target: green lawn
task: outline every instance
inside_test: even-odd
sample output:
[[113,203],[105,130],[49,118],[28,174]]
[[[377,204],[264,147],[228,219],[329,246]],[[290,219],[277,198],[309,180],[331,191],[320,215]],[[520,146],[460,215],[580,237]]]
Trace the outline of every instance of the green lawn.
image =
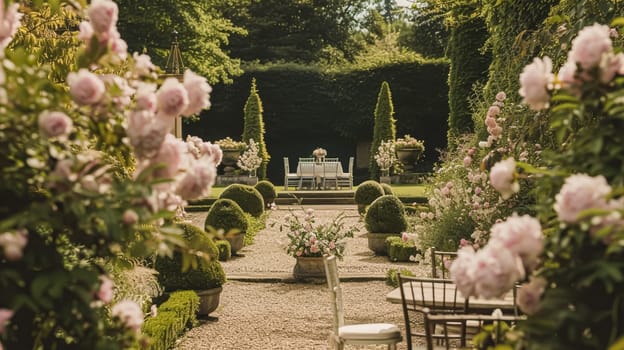
[[[422,185],[408,184],[394,184],[391,185],[395,195],[402,197],[421,197],[425,196],[425,190],[426,186]],[[213,187],[209,198],[218,198],[225,188],[226,187],[217,187]],[[278,185],[275,189],[279,192],[283,192],[283,186]],[[354,186],[354,191],[358,187]]]

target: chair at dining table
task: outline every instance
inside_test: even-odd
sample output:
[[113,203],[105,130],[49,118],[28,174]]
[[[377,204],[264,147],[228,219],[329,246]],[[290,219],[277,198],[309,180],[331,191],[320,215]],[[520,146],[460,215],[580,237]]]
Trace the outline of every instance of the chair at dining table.
[[431,266],[432,270],[431,275],[432,278],[441,278],[446,279],[450,278],[449,269],[450,265],[453,260],[457,258],[457,251],[442,251],[438,250],[434,247],[430,247],[431,261]]
[[353,188],[353,175],[354,157],[349,157],[348,170],[348,172],[343,172],[339,174],[338,173],[337,186],[339,188],[348,186],[350,190],[351,189]]
[[[435,331],[435,329],[427,329],[423,320],[425,309],[432,314],[465,314],[468,308],[468,298],[462,297],[453,281],[448,279],[411,277],[413,276],[405,276],[398,273],[399,287],[401,295],[401,301],[404,317],[408,350],[413,350],[413,338],[416,337],[424,338],[428,336],[427,332],[431,333],[431,337],[435,339],[441,339],[442,335]],[[452,336],[459,340],[459,333]]]
[[[484,325],[490,325],[490,336],[482,340],[487,342],[488,348],[493,348],[503,342],[506,338],[504,334],[509,327],[514,325],[518,322],[527,319],[523,316],[505,316],[501,314],[493,315],[471,314],[434,314],[427,308],[423,310],[426,335],[426,350],[443,349],[453,349],[457,350],[464,349],[468,350],[482,347],[472,343],[472,337],[482,329]],[[438,330],[437,338],[431,330],[434,329]],[[443,347],[435,346],[443,344]]]
[[304,187],[304,183],[309,183],[309,189],[315,189],[317,184],[317,177],[315,163],[313,162],[299,162],[297,170],[297,174],[299,178],[298,188],[301,189]]
[[323,165],[322,185],[323,189],[328,189],[328,184],[334,183],[333,184],[332,188],[338,189],[338,173],[339,163],[336,161],[326,161]]
[[295,187],[295,188],[299,186],[299,182],[300,176],[295,173],[291,173],[289,169],[289,162],[288,157],[284,157],[284,190],[288,191],[290,187]]

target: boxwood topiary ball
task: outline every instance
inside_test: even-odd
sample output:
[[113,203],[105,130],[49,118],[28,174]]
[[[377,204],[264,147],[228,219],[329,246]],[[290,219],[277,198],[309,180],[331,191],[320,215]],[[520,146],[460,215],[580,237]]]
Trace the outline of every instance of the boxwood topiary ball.
[[381,185],[384,192],[384,195],[393,195],[392,187],[388,184],[384,183],[379,184]]
[[257,183],[254,187],[261,195],[264,201],[265,206],[268,207],[274,201],[277,196],[276,190],[274,186],[270,181],[262,180]]
[[183,237],[189,247],[206,252],[210,257],[210,262],[199,264],[197,269],[190,269],[186,272],[182,272],[182,257],[180,253],[176,252],[173,254],[173,258],[158,256],[155,261],[155,269],[159,272],[158,277],[159,282],[167,292],[178,290],[202,290],[214,288],[222,286],[226,282],[225,274],[219,261],[217,260],[219,252],[212,238],[202,229],[193,225],[185,223],[181,223],[177,225],[184,230]]
[[369,180],[360,184],[355,192],[354,197],[354,201],[359,205],[368,205],[372,203],[377,198],[384,195],[384,191],[381,185],[377,182],[373,180]]
[[242,232],[246,232],[248,228],[248,222],[241,207],[234,201],[230,199],[218,199],[213,204],[208,212],[205,222],[205,228],[207,231],[209,226],[216,230],[223,229],[226,233],[233,229],[237,229]]
[[230,199],[236,202],[242,210],[256,217],[258,217],[262,215],[264,211],[264,201],[262,195],[252,186],[240,184],[232,184],[223,191],[219,198],[226,199]]
[[397,234],[405,231],[408,225],[405,215],[405,211],[402,203],[396,196],[390,195],[385,195],[376,199],[369,207],[366,213],[365,220],[365,224],[369,233],[395,233]]
[[232,255],[231,250],[231,246],[228,240],[216,240],[215,243],[219,253],[218,260],[221,261],[226,261],[230,259]]

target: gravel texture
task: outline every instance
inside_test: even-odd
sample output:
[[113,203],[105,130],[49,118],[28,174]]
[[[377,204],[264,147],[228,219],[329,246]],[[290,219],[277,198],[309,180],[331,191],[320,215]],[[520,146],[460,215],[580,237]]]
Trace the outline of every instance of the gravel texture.
[[[285,234],[279,231],[279,222],[293,210],[303,210],[299,207],[281,206],[278,210],[272,211],[267,220],[267,228],[258,233],[253,244],[244,248],[239,252],[243,255],[222,263],[229,280],[224,286],[219,308],[179,340],[176,350],[194,349],[329,349],[328,338],[332,321],[329,292],[324,281],[303,283],[299,282],[293,283],[290,278],[296,260],[284,252]],[[378,257],[368,250],[364,227],[354,206],[305,206],[314,209],[317,222],[329,220],[342,211],[347,215],[345,224],[358,226],[361,231],[348,241],[344,259],[338,263],[340,277],[355,277],[352,282],[342,282],[346,324],[378,322],[387,322],[397,324],[404,334],[404,322],[400,304],[389,304],[384,297],[391,289],[383,280],[388,269],[406,267],[417,275],[426,276],[427,267],[411,263],[392,263],[385,257]],[[206,213],[188,213],[188,220],[202,227]],[[351,346],[346,349],[385,349],[384,346]],[[403,340],[398,349],[406,349],[406,344]]]

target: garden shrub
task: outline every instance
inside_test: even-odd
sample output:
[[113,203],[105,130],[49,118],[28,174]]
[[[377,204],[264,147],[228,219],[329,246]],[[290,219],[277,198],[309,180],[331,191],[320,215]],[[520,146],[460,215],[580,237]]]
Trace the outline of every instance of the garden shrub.
[[249,224],[244,212],[236,202],[230,199],[223,198],[215,201],[208,213],[205,222],[205,228],[208,232],[210,226],[211,228],[218,230],[222,229],[226,233],[232,230],[238,230],[241,232],[247,232]]
[[265,207],[269,208],[271,204],[274,203],[275,199],[277,196],[277,192],[274,186],[271,182],[266,180],[262,180],[257,183],[254,187],[261,195],[264,201]]
[[255,217],[248,213],[244,213],[246,219],[248,223],[248,227],[245,232],[244,243],[245,245],[249,245],[253,244],[256,234],[260,231],[266,227],[266,218],[267,214],[265,213],[259,217]]
[[401,270],[392,268],[387,271],[386,276],[386,284],[395,288],[399,286],[399,282],[397,274],[400,273],[405,276],[415,276],[414,273],[409,270],[405,268],[399,269]]
[[398,262],[405,262],[410,261],[410,256],[414,256],[419,252],[415,246],[413,241],[409,241],[405,242],[401,237],[393,236],[386,238],[386,240],[388,256],[391,261]]
[[215,244],[217,248],[218,252],[218,260],[221,261],[226,261],[230,259],[232,255],[231,248],[230,241],[218,239],[220,240],[215,240]]
[[384,195],[392,195],[394,194],[392,189],[391,185],[384,183],[382,183],[380,184],[383,190]]
[[368,180],[360,184],[356,190],[354,194],[354,200],[358,207],[360,214],[362,214],[366,206],[371,204],[375,199],[384,195],[384,191],[382,186],[376,181],[372,180]]
[[264,211],[264,201],[262,195],[252,186],[240,184],[232,184],[223,191],[219,198],[222,199],[230,199],[236,202],[244,212],[250,213],[250,214],[258,218]]
[[200,228],[186,223],[182,223],[177,225],[183,229],[183,237],[189,247],[206,252],[211,257],[209,262],[204,261],[198,264],[197,268],[182,272],[182,256],[178,253],[174,251],[173,258],[157,256],[155,263],[155,269],[159,272],[158,278],[165,291],[186,290],[186,289],[201,290],[209,289],[221,286],[225,283],[225,274],[220,263],[217,260],[219,253],[212,238],[204,231]]
[[404,232],[407,228],[407,220],[406,220],[404,207],[402,203],[396,196],[390,195],[385,195],[376,199],[369,207],[365,216],[365,224],[369,233],[399,233]]
[[195,292],[191,291],[178,291],[170,294],[169,299],[159,306],[157,316],[148,318],[142,326],[142,332],[150,337],[150,344],[148,349],[153,350],[166,350],[170,349],[174,346],[176,341],[185,329],[190,327],[196,322],[196,316],[199,306],[199,298]]

